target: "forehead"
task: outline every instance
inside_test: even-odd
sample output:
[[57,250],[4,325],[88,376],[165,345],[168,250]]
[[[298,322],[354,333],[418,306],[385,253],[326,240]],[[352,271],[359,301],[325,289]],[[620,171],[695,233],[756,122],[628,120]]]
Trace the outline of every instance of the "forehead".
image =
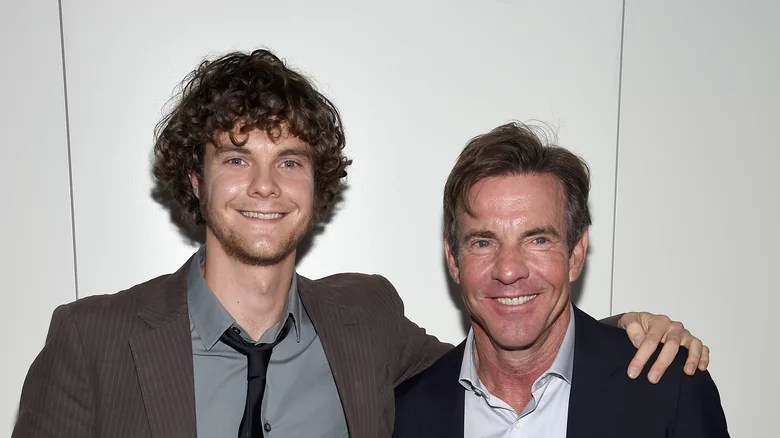
[[482,179],[471,187],[468,197],[471,215],[461,209],[460,215],[462,220],[477,220],[481,221],[500,220],[543,220],[564,221],[565,203],[564,187],[558,178],[550,174],[528,174],[524,175],[507,175]]

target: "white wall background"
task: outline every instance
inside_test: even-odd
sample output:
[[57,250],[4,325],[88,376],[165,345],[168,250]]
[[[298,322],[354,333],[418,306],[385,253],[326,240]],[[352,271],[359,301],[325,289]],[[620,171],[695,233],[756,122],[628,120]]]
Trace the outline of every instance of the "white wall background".
[[86,295],[113,292],[177,268],[194,250],[150,196],[149,163],[153,130],[174,87],[203,57],[235,49],[270,48],[308,74],[342,111],[348,135],[348,154],[354,159],[344,204],[298,268],[310,278],[344,270],[386,274],[399,289],[411,318],[445,340],[457,342],[464,333],[456,302],[448,289],[441,254],[441,192],[446,175],[463,145],[470,138],[510,119],[549,121],[558,131],[560,143],[587,159],[593,171],[591,250],[579,304],[597,317],[637,307],[667,313],[685,322],[713,348],[713,371],[734,436],[769,437],[778,387],[769,371],[780,358],[770,334],[771,312],[779,303],[770,275],[779,245],[777,183],[769,178],[770,168],[779,157],[770,124],[777,116],[780,34],[776,25],[780,12],[773,2],[633,1],[622,1],[443,1],[374,3],[346,0],[323,2],[191,1],[39,0],[1,5],[3,128],[8,149],[0,167],[1,186],[12,194],[3,205],[3,276],[7,284],[5,304],[0,310],[0,328],[11,344],[0,377],[0,435],[12,428],[24,373],[43,342],[52,308]]
[[56,305],[75,299],[75,270],[74,266],[66,114],[58,5],[54,2],[45,0],[29,0],[25,2],[3,2],[0,11],[0,128],[2,134],[3,156],[0,160],[0,185],[2,189],[0,239],[0,279],[4,282],[2,304],[0,308],[0,333],[5,333],[0,375],[0,436],[9,436],[16,415],[22,383],[30,364],[42,347],[51,314]]
[[780,244],[780,189],[775,168],[780,160],[780,143],[776,131],[780,98],[780,3],[773,1],[689,1],[657,0],[653,2],[626,2],[624,52],[617,188],[613,312],[637,308],[665,311],[680,319],[713,348],[711,372],[719,388],[733,437],[778,437],[774,423],[778,412],[780,385],[773,372],[778,360],[775,310],[780,307],[775,272]]

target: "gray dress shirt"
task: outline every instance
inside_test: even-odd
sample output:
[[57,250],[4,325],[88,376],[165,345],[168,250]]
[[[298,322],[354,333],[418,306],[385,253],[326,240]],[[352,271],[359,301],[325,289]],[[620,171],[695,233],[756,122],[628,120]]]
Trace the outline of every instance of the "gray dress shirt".
[[[297,291],[297,277],[294,273],[283,319],[263,334],[258,342],[271,342],[275,340],[284,322],[290,317],[295,325],[285,339],[274,348],[268,369],[262,412],[265,437],[331,437],[342,438],[348,436],[346,421],[336,386],[319,338],[302,304]],[[238,327],[247,341],[253,342],[223,307],[206,283],[201,270],[205,257],[205,247],[201,247],[189,268],[187,286],[193,358],[197,429],[200,438],[224,438],[237,437],[245,405],[247,386],[247,357],[219,341],[220,337],[229,327]]]

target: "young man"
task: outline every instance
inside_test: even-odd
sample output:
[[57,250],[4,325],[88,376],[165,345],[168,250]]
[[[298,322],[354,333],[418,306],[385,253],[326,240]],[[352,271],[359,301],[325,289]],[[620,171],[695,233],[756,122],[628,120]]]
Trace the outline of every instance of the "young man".
[[[572,305],[570,298],[571,285],[581,274],[587,253],[590,219],[588,200],[590,183],[587,165],[567,149],[543,144],[533,131],[522,125],[507,124],[472,140],[463,151],[448,178],[444,194],[445,252],[450,275],[460,287],[472,324],[467,339],[424,372],[399,386],[395,436],[401,438],[542,436],[547,437],[728,437],[726,424],[717,389],[706,371],[690,377],[674,372],[655,385],[644,379],[632,380],[620,371],[635,351],[622,332],[601,324]],[[681,351],[672,367],[682,366],[686,355]]]
[[[56,309],[45,348],[32,365],[24,386],[14,436],[187,437],[273,436],[292,437],[387,437],[393,428],[394,386],[423,370],[450,349],[404,317],[401,301],[391,284],[382,277],[344,273],[314,281],[295,274],[296,248],[303,237],[327,214],[341,190],[349,161],[343,154],[344,136],[337,109],[303,77],[266,50],[231,54],[203,64],[186,78],[179,102],[159,126],[155,150],[154,176],[192,222],[206,224],[206,244],[176,272],[112,295],[86,298]],[[660,317],[654,331],[664,332],[668,321]],[[681,338],[685,333],[675,324],[669,337]]]

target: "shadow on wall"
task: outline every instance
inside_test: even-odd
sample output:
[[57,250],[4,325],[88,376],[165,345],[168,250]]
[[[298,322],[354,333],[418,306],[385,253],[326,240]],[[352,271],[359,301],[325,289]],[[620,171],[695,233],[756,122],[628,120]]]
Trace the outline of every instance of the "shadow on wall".
[[330,208],[311,229],[297,245],[296,260],[296,265],[302,261],[314,245],[315,238],[323,233],[327,225],[331,222],[333,218],[342,207],[345,193],[348,191],[349,187],[345,184],[340,193],[334,199]]
[[206,233],[204,224],[195,224],[189,219],[187,214],[173,198],[172,194],[162,186],[160,182],[154,179],[155,183],[151,191],[151,196],[153,200],[165,208],[169,213],[170,220],[177,228],[187,244],[197,247],[205,243]]

